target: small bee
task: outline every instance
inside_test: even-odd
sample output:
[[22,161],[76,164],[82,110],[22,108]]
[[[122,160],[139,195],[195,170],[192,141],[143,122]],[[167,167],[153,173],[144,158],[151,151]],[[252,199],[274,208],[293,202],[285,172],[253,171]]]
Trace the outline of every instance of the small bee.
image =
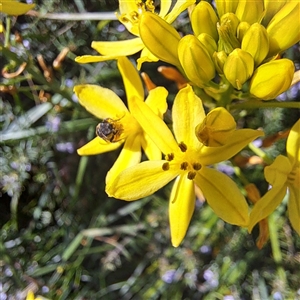
[[103,139],[105,141],[109,143],[110,142],[115,142],[119,141],[121,133],[123,132],[122,125],[117,122],[119,120],[116,120],[116,121],[110,118],[107,118],[97,125],[96,130],[96,135]]

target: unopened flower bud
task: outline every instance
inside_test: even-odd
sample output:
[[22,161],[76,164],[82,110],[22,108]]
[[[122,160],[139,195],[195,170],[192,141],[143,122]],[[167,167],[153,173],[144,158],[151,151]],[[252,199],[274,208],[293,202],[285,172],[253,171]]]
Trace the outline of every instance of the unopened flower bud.
[[232,85],[234,87],[239,90],[241,89],[243,84],[250,78],[253,72],[254,68],[254,60],[252,56],[247,52],[243,50],[237,48],[232,52],[229,55],[224,65],[224,74],[227,79]]
[[195,36],[197,36],[202,33],[206,33],[213,37],[216,42],[218,40],[218,36],[217,27],[218,18],[214,10],[211,5],[207,2],[205,1],[201,1],[196,5],[191,14],[191,22],[192,26]]
[[235,13],[238,3],[238,1],[226,0],[215,0],[217,9],[220,18],[223,14],[230,13],[230,12]]
[[198,124],[195,129],[195,133],[198,140],[206,146],[212,147],[216,147],[224,145],[228,140],[232,134],[236,129],[236,123],[234,119],[230,113],[226,109],[222,107],[218,107],[209,112],[205,118],[202,123]]
[[268,34],[265,28],[261,25],[257,23],[254,23],[245,34],[243,40],[242,39],[241,49],[251,54],[254,59],[255,65],[256,66],[258,66],[266,57],[269,51],[269,39]]
[[268,57],[275,55],[287,49],[298,42],[299,42],[300,38],[300,24],[299,20],[300,2],[298,1],[289,1],[282,7],[278,13],[274,16],[270,22],[267,27],[267,31],[269,36],[269,41],[270,47]]
[[217,73],[221,75],[223,72],[224,65],[227,59],[227,53],[226,55],[225,51],[218,51],[220,52],[215,52],[213,55],[213,59]]
[[236,48],[240,48],[240,43],[236,36],[238,24],[239,24],[239,21],[235,14],[231,13],[226,13],[226,14],[222,16],[219,23],[217,28],[219,36],[218,47],[218,51],[222,51],[223,50],[228,54],[234,50]]
[[238,18],[241,22],[244,21],[249,22],[247,23],[252,24],[256,22],[259,22],[263,15],[264,8],[264,4],[262,0],[239,0],[238,3],[237,8],[235,13]]
[[294,72],[294,65],[292,61],[288,59],[281,59],[277,60],[274,60],[261,65],[255,71],[251,79],[249,89],[250,87],[250,93],[256,97],[265,100],[270,100],[275,98],[282,93],[287,90],[290,86],[293,78]]
[[178,54],[181,65],[185,72],[189,80],[195,84],[201,87],[205,86],[208,82],[214,78],[215,74],[215,68],[211,58],[208,52],[198,39],[193,35],[187,35],[180,40],[178,48]]
[[198,39],[200,42],[206,49],[212,58],[214,52],[217,51],[217,45],[214,39],[209,35],[205,33],[201,33],[198,37]]
[[180,38],[180,36],[176,29],[156,14],[150,12],[146,12],[141,15],[139,26],[139,30],[140,36],[143,42],[148,49],[158,58],[175,66],[181,67],[179,63],[177,49]]
[[242,21],[244,22],[240,22],[237,29],[237,37],[240,42],[242,42],[242,40],[245,34],[250,27],[250,24],[248,22]]

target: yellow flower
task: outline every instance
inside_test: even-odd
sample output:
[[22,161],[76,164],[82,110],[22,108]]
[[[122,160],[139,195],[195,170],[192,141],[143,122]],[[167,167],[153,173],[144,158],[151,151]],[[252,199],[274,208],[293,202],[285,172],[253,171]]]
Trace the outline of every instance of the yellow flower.
[[244,21],[249,23],[250,25],[256,22],[259,22],[263,16],[264,6],[263,0],[239,0],[238,3],[235,13],[238,18],[241,22]]
[[29,4],[21,3],[15,0],[1,0],[0,5],[0,12],[3,13],[10,15],[16,16],[24,14],[35,7],[35,4]]
[[263,134],[259,131],[248,129],[235,130],[225,145],[218,147],[208,147],[199,142],[195,133],[196,126],[206,118],[201,99],[194,94],[192,87],[188,85],[179,91],[174,101],[172,113],[174,137],[167,125],[159,118],[141,101],[133,101],[132,110],[141,126],[165,155],[165,160],[146,161],[123,171],[113,180],[107,184],[106,191],[109,196],[129,201],[139,199],[152,194],[176,178],[171,194],[169,204],[169,215],[172,243],[175,247],[179,246],[185,235],[193,213],[195,204],[195,195],[194,184],[200,187],[208,203],[219,217],[232,224],[247,226],[248,222],[248,206],[243,196],[234,182],[226,175],[207,166],[227,159],[233,156],[255,138]]
[[294,73],[294,65],[292,61],[288,59],[281,59],[268,62],[261,65],[255,70],[251,79],[249,86],[250,93],[256,97],[265,100],[270,100],[275,98],[289,88],[292,82]]
[[254,60],[256,68],[264,59],[265,59],[269,51],[269,39],[268,34],[265,28],[261,25],[257,23],[253,23],[250,27],[246,32],[242,40],[241,47],[241,49],[251,54]]
[[[141,80],[135,68],[127,58],[123,57],[118,59],[118,66],[123,78],[126,91],[129,110],[126,107],[122,100],[111,90],[95,85],[79,85],[74,87],[74,91],[78,97],[81,105],[98,118],[103,120],[97,127],[96,131],[97,137],[79,149],[78,150],[78,155],[91,155],[98,154],[114,150],[121,146],[124,142],[124,147],[114,165],[108,173],[106,180],[109,181],[110,177],[116,177],[119,172],[128,167],[139,163],[141,158],[141,149],[142,147],[149,159],[161,159],[161,152],[142,129],[136,120],[135,115],[131,110],[132,101],[144,101],[144,92]],[[167,92],[163,87],[158,87],[150,91],[145,103],[158,118],[162,118],[167,108],[166,100]]]
[[289,198],[288,203],[288,211],[291,224],[295,231],[300,235],[300,118],[294,125],[291,130],[288,137],[286,146],[287,156],[279,155],[271,165],[265,168],[265,177],[272,187],[255,205],[250,215],[250,220],[248,228],[249,232],[251,232],[256,223],[270,215],[282,201],[288,191]]
[[223,71],[226,78],[236,89],[241,90],[242,86],[252,75],[254,68],[254,60],[252,56],[247,52],[238,48],[237,48],[229,54],[225,62]]
[[[180,36],[176,29],[164,20],[155,14],[150,12],[145,12],[141,17],[139,22],[140,34],[141,38],[146,46],[155,56],[161,60],[169,63],[180,68],[177,50],[180,38]],[[172,45],[172,47],[169,46]]]
[[[128,56],[136,53],[142,50],[140,58],[138,61],[138,70],[144,61],[156,61],[159,59],[151,53],[145,46],[140,36],[139,29],[139,24],[141,16],[146,12],[150,12],[154,13],[155,11],[154,1],[148,0],[144,3],[140,0],[120,0],[119,5],[120,15],[118,16],[120,21],[128,30],[131,33],[136,37],[132,39],[123,41],[94,41],[91,47],[101,54],[101,56],[95,56],[87,55],[75,58],[77,62],[82,63],[99,62],[114,59],[121,56]],[[169,11],[172,4],[172,0],[162,0],[160,4],[160,10],[158,14],[159,17],[168,23],[172,23],[180,13],[195,2],[195,0],[189,0],[177,1],[170,12]]]
[[218,51],[223,51],[223,50],[228,54],[232,52],[235,48],[240,48],[240,43],[236,36],[237,34],[237,30],[239,23],[239,21],[235,14],[231,13],[227,13],[221,17],[217,28],[218,30],[219,37],[218,46]]
[[43,298],[39,297],[40,296],[36,297],[35,297],[33,292],[30,290],[29,290],[26,297],[26,300],[43,300]]
[[297,43],[300,39],[300,20],[299,22],[300,14],[300,1],[288,1],[275,15],[271,20],[267,26],[267,30],[269,37],[270,48],[268,57],[269,56],[275,55],[287,49]]
[[226,51],[217,51],[219,52],[214,52],[213,57],[213,59],[217,73],[219,74],[223,74],[223,71],[224,65],[226,61],[228,56],[227,55],[225,52]]
[[219,16],[221,16],[226,13],[230,12],[234,12],[233,13],[236,11],[237,4],[238,6],[238,1],[226,0],[215,0],[218,13]]
[[234,119],[230,113],[226,109],[222,107],[218,107],[209,112],[202,122],[196,126],[195,131],[198,140],[206,146],[215,147],[225,145],[228,141],[232,134],[236,129],[236,123]]
[[206,33],[208,34],[217,41],[218,40],[218,36],[217,27],[218,18],[213,8],[208,2],[204,1],[200,1],[195,7],[192,12],[191,15],[191,24],[195,35],[198,36],[202,33]]
[[215,77],[215,67],[211,57],[209,53],[206,49],[204,45],[193,35],[187,35],[179,41],[178,48],[178,57],[188,79],[195,84],[200,87],[204,87],[207,83]]

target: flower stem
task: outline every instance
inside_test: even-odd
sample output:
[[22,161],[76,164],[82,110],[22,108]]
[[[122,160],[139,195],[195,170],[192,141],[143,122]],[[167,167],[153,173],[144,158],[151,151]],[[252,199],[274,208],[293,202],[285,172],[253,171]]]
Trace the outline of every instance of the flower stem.
[[6,27],[5,36],[4,47],[7,48],[8,48],[9,44],[9,40],[11,27],[11,18],[8,16],[7,15],[6,22]]
[[277,225],[278,223],[277,219],[278,215],[277,216],[275,212],[269,216],[268,221],[269,219],[269,233],[272,250],[274,260],[277,265],[277,269],[278,275],[283,284],[286,285],[286,275],[284,270],[282,266],[282,257],[279,240],[278,235]]
[[277,101],[268,101],[250,100],[244,102],[232,104],[230,105],[230,109],[247,109],[266,108],[274,108],[278,107],[283,108],[300,108],[300,102],[290,101],[285,102]]
[[251,150],[257,155],[261,158],[262,158],[265,163],[269,165],[273,163],[273,160],[262,150],[256,146],[252,143],[248,143],[250,144],[248,145]]

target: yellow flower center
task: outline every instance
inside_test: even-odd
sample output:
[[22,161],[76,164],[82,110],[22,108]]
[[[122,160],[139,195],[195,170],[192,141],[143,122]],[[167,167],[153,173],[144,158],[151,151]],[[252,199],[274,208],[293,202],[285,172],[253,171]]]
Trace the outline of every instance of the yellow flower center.
[[155,7],[152,0],[147,0],[144,2],[141,0],[136,0],[137,10],[135,11],[128,12],[124,13],[119,17],[119,21],[125,25],[127,28],[130,23],[131,26],[128,27],[132,27],[131,31],[134,32],[138,29],[139,19],[142,13],[143,13],[147,11],[153,12],[155,11]]
[[171,153],[166,155],[165,158],[167,161],[162,165],[162,169],[167,172],[170,168],[170,163],[174,166],[179,169],[180,173],[183,173],[181,172],[187,173],[187,178],[191,180],[193,180],[195,177],[197,173],[201,168],[202,166],[200,162],[198,160],[195,154],[195,151],[188,149],[187,145],[185,143],[181,142],[178,145],[180,150],[181,151],[179,151],[175,153]]

